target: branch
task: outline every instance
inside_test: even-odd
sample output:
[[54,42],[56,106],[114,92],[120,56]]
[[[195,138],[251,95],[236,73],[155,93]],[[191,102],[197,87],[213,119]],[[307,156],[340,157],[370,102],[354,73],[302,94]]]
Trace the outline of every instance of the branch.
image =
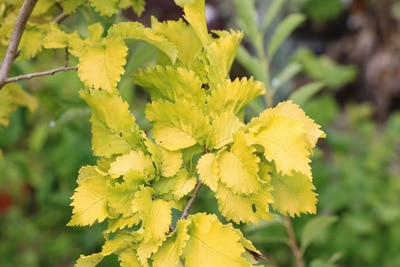
[[189,215],[189,211],[193,204],[195,200],[196,199],[200,189],[202,185],[202,183],[200,182],[198,182],[194,190],[193,195],[189,200],[184,209],[179,219],[183,219],[187,217]]
[[25,0],[22,6],[13,29],[13,31],[7,49],[5,56],[2,63],[0,67],[0,90],[5,84],[8,76],[11,69],[12,64],[17,53],[17,50],[24,30],[28,20],[38,0]]
[[294,232],[292,225],[291,220],[289,216],[284,216],[284,223],[287,233],[289,237],[289,246],[291,247],[293,255],[294,255],[296,262],[297,267],[304,267],[304,264],[301,253],[297,244],[296,238]]
[[68,67],[64,66],[62,67],[56,68],[51,70],[40,72],[36,72],[34,73],[21,75],[9,78],[7,78],[4,82],[4,84],[15,82],[36,77],[44,76],[49,75],[53,75],[58,72],[74,70],[76,70],[79,68],[76,66],[72,66]]

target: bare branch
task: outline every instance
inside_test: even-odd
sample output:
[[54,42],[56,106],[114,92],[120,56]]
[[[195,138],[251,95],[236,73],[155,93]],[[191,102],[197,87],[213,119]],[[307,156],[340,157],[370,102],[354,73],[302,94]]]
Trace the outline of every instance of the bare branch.
[[180,217],[180,219],[184,219],[185,218],[189,215],[189,211],[193,204],[195,200],[196,199],[202,185],[202,183],[200,182],[198,182],[194,190],[193,195],[189,200],[184,209]]
[[23,80],[30,79],[36,77],[51,75],[53,75],[58,72],[74,70],[77,70],[78,68],[77,66],[73,66],[67,67],[68,66],[64,66],[62,67],[56,68],[51,70],[40,72],[36,72],[34,73],[21,75],[9,78],[7,78],[4,82],[4,84],[15,82]]
[[18,15],[7,49],[4,59],[0,67],[0,89],[3,87],[9,74],[10,70],[16,54],[17,54],[17,50],[24,30],[28,20],[38,0],[25,0]]

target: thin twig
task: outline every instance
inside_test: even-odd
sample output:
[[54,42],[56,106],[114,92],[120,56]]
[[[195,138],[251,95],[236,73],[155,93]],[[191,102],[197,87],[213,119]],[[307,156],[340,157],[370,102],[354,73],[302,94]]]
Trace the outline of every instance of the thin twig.
[[189,211],[193,204],[195,200],[196,199],[200,189],[202,185],[202,183],[200,182],[198,182],[194,190],[193,195],[189,200],[181,214],[180,219],[184,219],[185,218],[189,215]]
[[302,255],[297,244],[297,243],[291,220],[289,216],[284,216],[284,223],[289,239],[289,245],[295,258],[297,267],[304,267],[304,263],[302,257]]
[[38,0],[25,0],[18,15],[7,49],[5,56],[2,63],[0,67],[0,89],[3,87],[7,79],[18,48],[22,35],[28,20]]
[[76,66],[72,66],[68,67],[64,66],[62,67],[56,68],[51,70],[40,72],[36,72],[34,73],[21,75],[9,78],[6,79],[4,83],[4,84],[9,83],[15,82],[23,80],[30,79],[36,77],[51,75],[53,75],[58,72],[74,70],[76,70],[79,68]]

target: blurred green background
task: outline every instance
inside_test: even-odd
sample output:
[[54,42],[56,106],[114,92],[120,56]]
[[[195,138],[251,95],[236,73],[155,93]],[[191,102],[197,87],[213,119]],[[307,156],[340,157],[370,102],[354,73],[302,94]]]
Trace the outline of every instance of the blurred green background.
[[[400,266],[400,132],[400,67],[386,58],[386,51],[395,60],[400,61],[392,49],[400,49],[399,44],[391,43],[392,38],[400,38],[400,32],[388,29],[383,32],[373,23],[382,24],[382,14],[371,14],[371,9],[377,12],[392,12],[387,17],[392,27],[398,29],[400,4],[398,0],[372,1],[306,0],[288,1],[275,24],[288,13],[302,11],[308,18],[285,44],[270,64],[272,74],[287,64],[296,62],[303,72],[278,89],[275,95],[275,101],[286,99],[297,88],[308,82],[323,81],[325,87],[302,106],[308,115],[321,125],[328,137],[319,143],[312,162],[313,176],[319,198],[317,215],[305,215],[292,221],[303,252],[306,266]],[[0,147],[4,153],[0,163],[0,266],[72,266],[79,255],[97,252],[101,247],[103,225],[99,224],[89,227],[65,227],[71,216],[70,198],[76,185],[77,172],[81,166],[92,164],[97,160],[91,154],[90,111],[77,94],[82,85],[74,72],[65,72],[21,82],[22,86],[39,100],[39,108],[33,113],[21,107],[11,116],[9,127],[0,130]],[[287,243],[287,235],[282,220],[278,219],[255,226],[239,226],[244,232],[267,257],[266,266],[294,266],[293,256]],[[142,112],[148,97],[138,88],[134,88],[129,75],[140,67],[153,63],[154,49],[142,43],[133,43],[130,47],[127,71],[120,84],[121,94],[130,104],[140,126],[145,129],[149,127]],[[230,0],[208,1],[209,27],[215,29],[234,27],[238,16]],[[62,54],[42,52],[36,60],[15,63],[11,75],[41,71],[62,65],[64,59]],[[66,19],[63,23],[66,28],[77,30],[84,34],[88,24],[101,19],[94,11],[89,8]],[[180,17],[179,10],[173,7],[173,3],[160,5],[155,1],[147,1],[146,13],[140,19],[148,23],[149,14],[155,14],[159,19]],[[372,48],[360,56],[356,49],[364,33],[372,31],[388,41],[379,43],[371,37]],[[206,190],[202,190],[195,210],[216,210],[215,201]],[[242,66],[235,62],[231,75],[244,76],[251,74]],[[270,1],[257,1],[260,13],[267,11]],[[116,266],[112,257],[103,261],[99,266]],[[261,111],[260,103],[254,103],[249,114]],[[368,69],[372,64],[379,66],[372,76]],[[123,15],[131,19],[137,19],[127,10]],[[116,18],[110,18],[109,25]]]

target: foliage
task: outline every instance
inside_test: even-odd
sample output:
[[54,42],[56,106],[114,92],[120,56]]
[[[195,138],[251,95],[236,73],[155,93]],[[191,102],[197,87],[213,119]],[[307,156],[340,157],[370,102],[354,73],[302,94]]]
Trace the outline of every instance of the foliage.
[[[150,29],[137,22],[120,22],[106,28],[99,23],[90,24],[87,37],[64,31],[57,23],[49,23],[49,18],[60,8],[67,14],[73,12],[86,1],[51,3],[39,1],[27,26],[19,46],[21,59],[29,58],[49,50],[65,49],[66,61],[63,67],[43,74],[77,69],[85,88],[78,93],[91,109],[92,137],[93,154],[98,157],[97,164],[84,166],[79,170],[78,185],[72,198],[73,215],[68,225],[89,225],[107,220],[107,227],[103,233],[106,240],[101,252],[79,258],[76,266],[94,266],[106,256],[116,254],[122,266],[180,266],[184,263],[189,266],[203,266],[206,258],[208,265],[219,266],[228,262],[230,266],[249,266],[262,255],[232,224],[224,224],[214,215],[199,212],[189,216],[189,209],[203,183],[215,193],[220,214],[232,222],[258,224],[260,220],[267,220],[275,217],[269,207],[282,214],[294,216],[304,212],[315,213],[316,197],[312,180],[309,158],[318,139],[324,135],[317,125],[296,105],[289,101],[267,109],[247,123],[243,120],[245,107],[255,98],[265,93],[264,84],[247,78],[231,80],[227,77],[243,34],[238,31],[215,31],[213,36],[207,32],[203,1],[175,1],[185,12],[185,20],[158,22],[154,19]],[[142,69],[133,76],[134,82],[150,92],[151,102],[146,107],[146,117],[152,125],[151,131],[141,130],[126,101],[121,97],[117,85],[125,71],[130,40],[144,41],[158,49],[157,65]],[[3,125],[8,123],[7,117],[15,108],[16,104],[36,107],[32,98],[18,88],[13,96],[7,88],[16,86],[11,84],[3,88],[2,100],[10,106],[2,117]],[[138,14],[142,10],[143,1],[116,1],[106,2],[91,1],[90,5],[102,15],[112,16],[121,8],[132,6]],[[293,16],[286,21],[272,40],[267,56],[272,56],[285,38],[300,20],[301,16]],[[10,36],[12,23],[18,4],[9,4],[2,28],[6,40]],[[1,73],[8,75],[9,49],[3,61]],[[79,59],[77,67],[67,67],[70,55]],[[7,78],[1,81],[2,85],[15,81]],[[176,210],[181,212],[179,216],[172,217]],[[16,77],[15,82],[26,77]],[[185,40],[191,40],[190,47]]]

